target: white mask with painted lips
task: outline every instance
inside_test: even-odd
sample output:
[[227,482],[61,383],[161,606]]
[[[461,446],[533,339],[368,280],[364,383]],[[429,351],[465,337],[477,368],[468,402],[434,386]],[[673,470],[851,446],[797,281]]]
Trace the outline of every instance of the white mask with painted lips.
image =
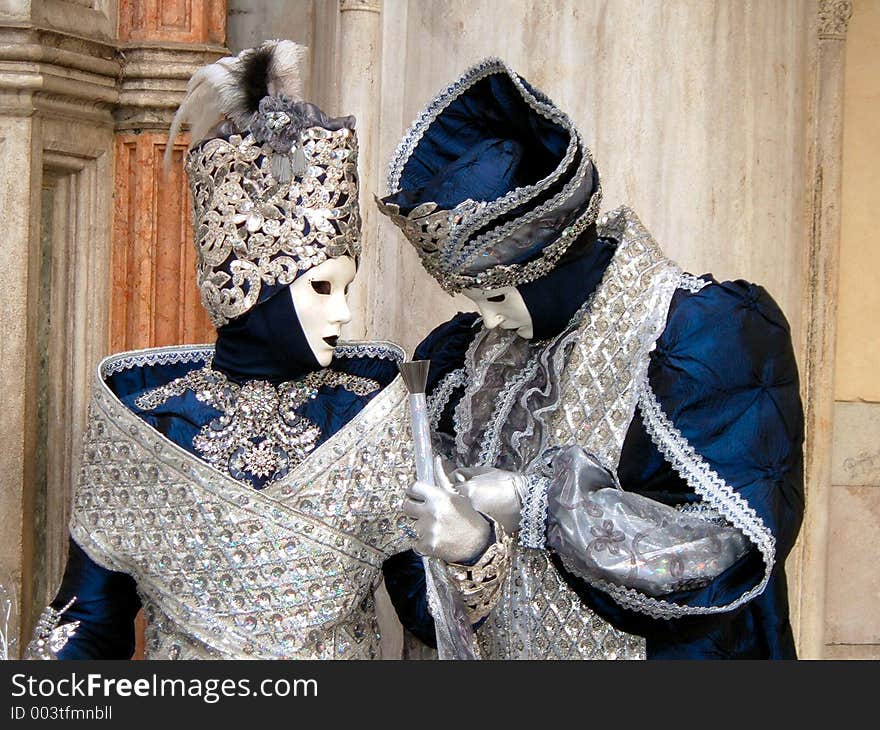
[[318,363],[326,368],[332,360],[334,348],[339,337],[342,326],[351,321],[351,313],[347,301],[348,286],[353,281],[356,271],[355,261],[347,255],[336,258],[331,258],[301,274],[289,287],[294,308],[307,341]]
[[519,290],[515,287],[510,286],[501,288],[485,290],[479,289],[466,289],[462,293],[474,302],[478,308],[483,319],[484,326],[489,329],[499,327],[503,329],[515,330],[517,335],[525,339],[531,339],[533,335],[533,324],[531,316]]

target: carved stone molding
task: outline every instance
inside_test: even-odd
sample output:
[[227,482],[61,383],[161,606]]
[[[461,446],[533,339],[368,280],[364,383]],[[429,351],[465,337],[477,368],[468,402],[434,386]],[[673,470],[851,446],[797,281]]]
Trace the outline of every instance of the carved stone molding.
[[819,0],[818,17],[818,33],[820,39],[844,39],[853,10],[851,0]]
[[381,0],[340,0],[339,5],[339,12],[342,13],[354,11],[359,11],[377,13],[381,13]]
[[0,26],[0,114],[12,116],[27,116],[43,110],[48,115],[82,119],[101,124],[113,124],[111,111],[118,100],[119,62],[115,45],[75,38],[64,33],[31,28]]
[[168,129],[175,110],[183,98],[188,80],[199,67],[212,62],[226,53],[222,46],[207,46],[176,48],[137,46],[130,45],[119,51],[122,58],[118,88],[118,100],[114,112],[117,130],[148,129],[153,130]]

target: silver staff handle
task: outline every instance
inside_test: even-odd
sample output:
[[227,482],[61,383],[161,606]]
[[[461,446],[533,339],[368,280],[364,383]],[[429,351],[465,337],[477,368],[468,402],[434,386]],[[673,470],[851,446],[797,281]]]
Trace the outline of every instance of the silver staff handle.
[[[479,658],[476,652],[473,632],[460,596],[449,580],[443,562],[436,558],[422,556],[426,579],[426,588],[429,608],[434,620],[439,660],[473,660]],[[428,414],[425,393],[429,364],[428,360],[418,360],[399,364],[401,374],[408,389],[416,473],[418,479],[429,484],[436,484]]]

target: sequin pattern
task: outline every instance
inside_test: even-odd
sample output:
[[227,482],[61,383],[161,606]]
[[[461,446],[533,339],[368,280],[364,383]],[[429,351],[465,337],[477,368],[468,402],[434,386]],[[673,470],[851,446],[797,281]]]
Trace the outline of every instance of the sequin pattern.
[[377,381],[326,368],[316,371],[297,381],[285,382],[276,387],[267,381],[255,380],[239,385],[228,380],[223,373],[213,369],[209,362],[205,366],[150,391],[135,400],[138,408],[153,409],[172,397],[193,390],[197,399],[219,410],[221,415],[206,424],[193,439],[193,445],[205,461],[239,480],[266,478],[262,486],[270,484],[284,476],[292,466],[299,463],[314,449],[322,431],[295,410],[308,400],[315,397],[322,386],[340,386],[360,395],[367,395],[379,389]]
[[[75,493],[70,535],[99,565],[134,576],[148,617],[146,658],[373,658],[378,646],[371,592],[379,580],[382,560],[410,545],[404,529],[408,521],[399,508],[414,471],[404,385],[399,377],[374,397],[356,417],[284,477],[260,492],[247,487],[186,452],[144,423],[118,400],[104,381],[106,373],[118,371],[122,363],[145,363],[173,359],[173,347],[138,353],[125,353],[104,360],[94,383],[81,474]],[[363,349],[388,355],[388,347],[366,344]]]
[[304,174],[283,183],[274,178],[271,163],[273,151],[268,144],[261,144],[249,133],[212,139],[192,150],[186,164],[193,201],[194,237],[197,253],[197,281],[203,303],[214,325],[219,327],[256,305],[263,285],[290,284],[302,272],[330,258],[345,255],[357,256],[360,252],[360,218],[358,205],[357,142],[354,131],[345,128],[334,131],[314,126],[301,133],[307,164]]

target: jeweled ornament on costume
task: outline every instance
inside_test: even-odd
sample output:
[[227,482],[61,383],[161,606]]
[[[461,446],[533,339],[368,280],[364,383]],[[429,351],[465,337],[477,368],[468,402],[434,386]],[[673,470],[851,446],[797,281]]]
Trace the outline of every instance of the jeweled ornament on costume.
[[265,487],[283,477],[313,451],[322,434],[319,427],[296,411],[308,401],[316,397],[320,387],[341,387],[363,397],[378,390],[380,386],[375,380],[325,369],[308,374],[302,380],[286,382],[276,387],[264,380],[253,380],[240,385],[229,380],[223,373],[212,369],[210,360],[205,366],[144,394],[134,401],[139,408],[150,410],[164,403],[170,398],[192,390],[198,400],[220,411],[221,415],[202,427],[193,440],[197,452],[211,465],[239,480],[264,479]]

